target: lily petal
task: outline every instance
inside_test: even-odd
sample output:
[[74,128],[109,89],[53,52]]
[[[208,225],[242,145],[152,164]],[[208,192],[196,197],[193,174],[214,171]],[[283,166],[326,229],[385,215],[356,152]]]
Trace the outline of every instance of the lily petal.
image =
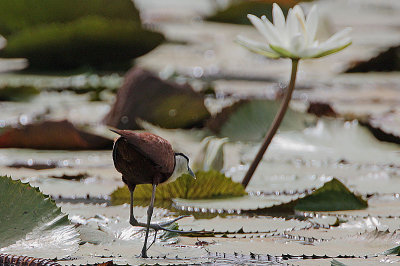
[[301,7],[298,4],[289,10],[286,20],[281,8],[277,4],[273,4],[272,17],[273,15],[273,23],[264,16],[261,19],[253,15],[247,15],[252,23],[257,29],[267,40],[265,44],[253,41],[239,36],[237,42],[252,51],[272,58],[277,58],[279,57],[297,59],[304,58],[312,58],[321,57],[341,50],[351,44],[351,38],[348,36],[352,28],[347,28],[335,34],[325,41],[321,42],[316,39],[316,34],[318,27],[319,16],[315,5],[311,8],[306,18]]
[[270,44],[269,46],[270,46],[272,50],[276,52],[276,53],[280,55],[280,57],[287,58],[299,59],[297,58],[300,58],[296,56],[286,49],[282,47],[276,46]]
[[305,42],[305,38],[303,35],[299,34],[293,36],[290,43],[290,47],[289,51],[293,53],[293,54],[300,55],[300,57],[306,46]]
[[318,58],[326,56],[340,51],[344,49],[353,43],[351,42],[350,42],[346,44],[337,48],[336,48],[322,52],[318,54],[312,56],[309,58]]
[[[298,21],[292,9],[289,9],[286,24],[286,41],[289,42],[291,38],[299,33],[299,28]],[[290,43],[286,43],[286,45],[290,45]]]
[[275,45],[279,45],[281,42],[281,40],[280,35],[278,31],[275,27],[266,17],[267,16],[262,16],[261,18],[265,25],[267,27],[271,34],[271,43]]
[[351,26],[346,28],[336,33],[327,40],[326,43],[335,42],[336,42],[340,39],[347,37],[352,30]]
[[297,5],[293,7],[293,11],[294,13],[297,17],[299,19],[303,22],[305,22],[305,18],[304,13],[302,9],[299,5]]
[[235,42],[246,48],[251,51],[270,58],[276,59],[280,57],[281,56],[274,51],[267,45],[249,39],[243,36],[238,35],[235,41]]
[[306,20],[306,24],[308,35],[308,43],[310,43],[310,44],[315,40],[316,32],[317,32],[319,15],[315,4],[313,6],[307,16]]
[[327,41],[323,43],[319,46],[320,50],[330,50],[335,48],[336,47],[344,46],[345,45],[350,42],[351,42],[351,38],[349,37],[344,37],[344,38],[337,40],[327,40]]
[[250,14],[247,16],[251,22],[256,28],[264,37],[268,42],[269,43],[270,43],[275,40],[273,36],[272,38],[273,33],[271,33],[270,29],[267,28],[264,23],[261,19],[253,15]]
[[277,3],[273,3],[273,8],[272,12],[273,18],[273,22],[276,28],[280,34],[284,34],[283,33],[285,29],[285,18],[282,10]]

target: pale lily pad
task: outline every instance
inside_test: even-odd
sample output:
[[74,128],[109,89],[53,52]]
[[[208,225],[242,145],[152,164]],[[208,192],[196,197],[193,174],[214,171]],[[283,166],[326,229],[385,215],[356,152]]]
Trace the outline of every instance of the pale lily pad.
[[39,190],[19,181],[14,181],[8,177],[4,176],[0,178],[0,240],[0,252],[25,255],[30,255],[38,257],[62,257],[71,254],[77,250],[79,241],[78,234],[69,222],[68,217],[64,214],[48,196],[42,194]]
[[367,256],[373,257],[380,253],[383,248],[392,246],[398,240],[397,236],[391,233],[379,232],[372,232],[350,237],[346,237],[342,239],[337,239],[330,241],[315,242],[312,244],[304,245],[304,243],[298,239],[291,239],[293,240],[284,239],[280,236],[272,237],[246,238],[218,238],[218,245],[210,245],[207,249],[211,252],[224,252],[228,253],[237,252],[241,254],[249,254],[250,252],[254,254],[269,254],[272,256],[280,256],[283,254],[289,254],[298,256],[302,254],[309,256],[313,255],[334,257],[343,256],[351,257],[351,256],[364,258]]
[[292,219],[288,219],[272,217],[251,217],[251,218],[244,216],[228,216],[226,217],[217,217],[210,219],[197,219],[188,217],[179,221],[178,220],[179,228],[186,231],[191,230],[200,230],[213,231],[216,233],[220,233],[233,234],[239,232],[243,234],[266,233],[283,233],[289,231],[294,231],[303,229],[306,230],[312,226],[311,222]]
[[[279,107],[279,103],[271,100],[242,100],[224,109],[209,121],[208,125],[211,130],[223,137],[229,137],[230,140],[237,141],[259,141],[263,139],[277,112]],[[312,122],[312,117],[306,114],[302,114],[289,109],[286,113],[285,117],[280,128],[280,130],[288,131],[305,129],[308,123]]]
[[[242,196],[246,194],[242,185],[234,182],[231,179],[216,171],[207,171],[209,172],[200,171],[196,173],[196,179],[187,174],[183,175],[174,182],[159,186],[156,191],[156,201],[170,201],[174,198],[198,199],[215,198],[225,198]],[[130,203],[130,194],[128,188],[125,186],[118,189],[111,194],[111,199],[114,204]],[[134,199],[140,201],[147,201],[150,199],[152,192],[152,186],[147,184],[143,185],[138,185],[135,190],[134,195]]]

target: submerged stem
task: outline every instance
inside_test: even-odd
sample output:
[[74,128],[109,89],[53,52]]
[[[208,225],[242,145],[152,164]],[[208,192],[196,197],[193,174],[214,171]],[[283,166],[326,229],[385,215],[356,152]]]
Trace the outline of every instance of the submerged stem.
[[289,85],[285,93],[283,100],[276,116],[275,117],[273,122],[269,130],[264,139],[264,141],[257,154],[255,158],[249,168],[244,178],[243,177],[242,185],[246,188],[252,177],[255,171],[265,152],[272,140],[283,119],[289,104],[293,90],[294,90],[297,71],[298,64],[299,60],[297,59],[292,59],[292,69],[290,81]]

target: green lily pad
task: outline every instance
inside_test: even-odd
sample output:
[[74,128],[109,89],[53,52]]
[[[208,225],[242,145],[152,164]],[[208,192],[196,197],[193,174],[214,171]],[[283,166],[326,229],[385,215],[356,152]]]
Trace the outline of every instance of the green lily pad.
[[79,240],[78,234],[70,223],[67,216],[61,212],[60,208],[56,206],[55,202],[45,195],[40,192],[38,188],[31,187],[29,184],[13,180],[9,177],[0,175],[0,252],[26,255],[31,254],[35,256],[45,255],[46,257],[55,256],[65,256],[75,251],[78,247]]
[[[234,3],[224,10],[219,11],[206,19],[212,21],[226,23],[251,25],[251,22],[247,18],[247,14],[252,14],[258,16],[266,15],[269,20],[272,20],[272,2],[254,1],[239,1]],[[288,8],[295,4],[295,1],[291,2],[291,4],[288,0],[288,3],[280,3],[280,5],[286,15]]]
[[164,39],[162,34],[143,29],[140,24],[128,20],[114,19],[110,19],[99,16],[88,16],[66,23],[54,23],[34,26],[21,30],[7,38],[7,46],[1,51],[1,56],[9,58],[20,57],[28,59],[30,69],[43,70],[68,70],[75,69],[79,67],[90,67],[96,69],[125,69],[129,68],[131,59],[143,55],[158,46]]
[[320,188],[315,191],[311,194],[303,198],[299,199],[296,205],[295,209],[303,211],[327,211],[350,210],[356,210],[368,208],[368,204],[365,200],[351,192],[346,186],[337,179],[333,178],[332,180],[326,183]]
[[334,178],[332,180],[327,182],[321,187],[304,197],[293,200],[289,202],[272,206],[273,207],[260,208],[256,210],[246,210],[242,212],[271,213],[290,213],[296,211],[328,211],[351,210],[357,210],[364,209],[368,207],[367,201],[356,195],[352,192],[342,183],[338,179]]
[[[229,137],[230,140],[237,141],[259,141],[263,139],[273,120],[281,103],[269,100],[242,100],[229,107],[224,109],[208,122],[208,126],[212,131],[223,137]],[[301,130],[305,128],[310,119],[309,115],[296,112],[292,110],[288,109],[284,119],[280,127],[280,130]]]
[[[156,191],[156,201],[170,201],[174,198],[195,199],[225,198],[242,196],[246,194],[242,184],[234,182],[223,174],[216,171],[207,171],[209,172],[200,171],[196,173],[196,179],[187,174],[185,174],[180,177],[174,182],[159,186]],[[121,204],[130,202],[130,194],[128,188],[125,186],[114,191],[111,195],[111,200],[113,204]],[[148,184],[143,185],[138,185],[134,192],[134,199],[138,201],[149,201],[152,193],[152,186]]]
[[391,248],[383,252],[384,255],[400,255],[400,246],[396,246],[396,247]]
[[33,0],[2,0],[0,3],[0,31],[4,36],[8,36],[17,32],[36,25],[41,25],[55,23],[67,23],[86,16],[100,16],[112,19],[124,19],[138,23],[140,22],[139,12],[131,0],[115,0],[111,1],[105,0],[43,0],[39,1]]
[[346,264],[340,262],[334,259],[331,261],[331,266],[346,266]]
[[28,100],[33,97],[39,94],[40,92],[36,87],[30,86],[20,86],[16,87],[10,86],[5,86],[1,88],[0,89],[0,101],[23,101]]
[[174,200],[175,207],[180,210],[190,213],[198,211],[205,213],[235,214],[254,215],[282,215],[293,214],[297,211],[325,211],[354,210],[365,209],[368,205],[366,201],[350,192],[338,179],[334,178],[333,179],[311,193],[302,197],[301,194],[289,196],[282,195],[278,198],[265,196],[259,197],[250,196],[237,199],[201,200]]

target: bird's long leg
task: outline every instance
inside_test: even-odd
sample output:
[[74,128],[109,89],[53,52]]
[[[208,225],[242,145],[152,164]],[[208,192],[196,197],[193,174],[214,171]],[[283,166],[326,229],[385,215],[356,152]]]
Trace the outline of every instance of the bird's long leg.
[[155,198],[155,194],[157,185],[155,184],[153,184],[152,196],[151,197],[150,205],[147,212],[147,221],[146,232],[145,236],[144,245],[142,251],[142,256],[143,258],[147,258],[147,243],[150,226],[151,219],[153,212],[154,202]]
[[[137,226],[144,227],[149,228],[147,227],[154,229],[155,231],[162,230],[177,233],[183,234],[198,233],[206,233],[203,231],[187,231],[175,230],[167,228],[164,226],[168,226],[181,219],[190,216],[186,215],[180,216],[174,219],[167,222],[156,224],[151,224],[149,225],[145,223],[139,222],[138,222],[134,216],[133,211],[133,205],[134,207],[133,201],[134,197],[133,196],[135,186],[129,188],[130,192],[130,219],[129,221],[132,226]],[[153,206],[154,204],[154,198],[153,200]],[[154,196],[155,198],[155,192],[154,194],[153,192]],[[153,194],[152,197],[153,199]]]
[[131,225],[136,226],[138,225],[138,221],[135,218],[133,214],[133,195],[135,187],[135,184],[133,187],[129,187],[130,193],[130,219],[129,221]]
[[152,245],[156,242],[157,236],[157,232],[159,231],[155,230],[154,238],[152,242],[147,248],[148,251]]

